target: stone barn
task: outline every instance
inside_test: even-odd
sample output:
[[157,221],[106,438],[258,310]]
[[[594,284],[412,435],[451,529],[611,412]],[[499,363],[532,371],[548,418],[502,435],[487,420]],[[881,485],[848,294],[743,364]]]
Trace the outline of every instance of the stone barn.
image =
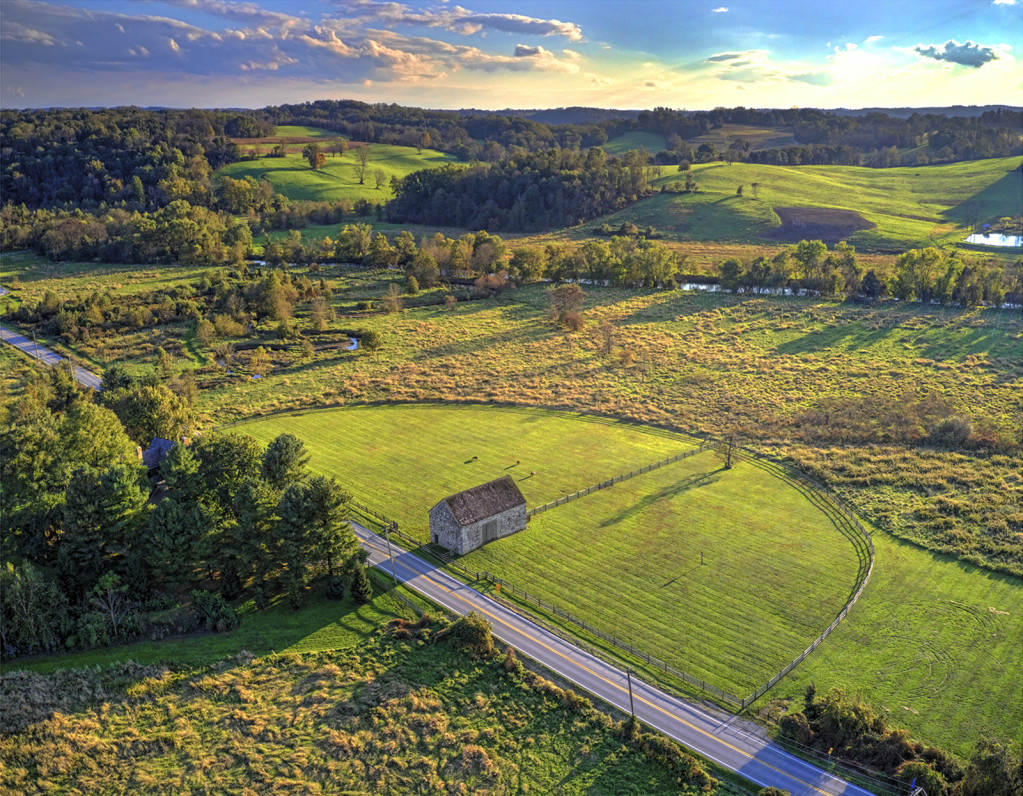
[[432,542],[462,555],[491,541],[523,530],[527,527],[526,500],[510,475],[495,480],[447,497],[434,506],[429,513],[431,538]]

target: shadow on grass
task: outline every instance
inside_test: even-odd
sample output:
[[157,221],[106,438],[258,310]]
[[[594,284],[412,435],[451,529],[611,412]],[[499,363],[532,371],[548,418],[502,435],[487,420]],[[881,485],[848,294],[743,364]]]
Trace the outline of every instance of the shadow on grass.
[[720,479],[714,476],[726,468],[722,467],[717,470],[710,472],[695,474],[661,490],[656,493],[648,495],[616,514],[603,521],[599,526],[605,528],[615,525],[645,511],[658,500],[674,498],[692,489],[709,485]]

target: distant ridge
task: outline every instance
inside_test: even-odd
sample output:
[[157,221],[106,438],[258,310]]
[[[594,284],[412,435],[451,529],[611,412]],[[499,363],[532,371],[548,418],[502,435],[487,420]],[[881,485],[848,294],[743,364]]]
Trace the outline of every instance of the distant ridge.
[[642,110],[628,110],[606,109],[574,106],[566,108],[546,109],[508,109],[498,110],[460,109],[455,112],[463,116],[482,116],[495,115],[522,118],[542,123],[555,125],[570,124],[592,124],[615,119],[636,119]]

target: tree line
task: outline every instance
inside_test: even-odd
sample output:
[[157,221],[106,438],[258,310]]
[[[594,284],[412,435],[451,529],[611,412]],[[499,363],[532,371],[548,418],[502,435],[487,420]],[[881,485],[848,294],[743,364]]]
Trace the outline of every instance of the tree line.
[[[304,442],[282,433],[265,448],[247,435],[213,433],[193,437],[191,409],[162,384],[133,380],[118,368],[104,373],[104,389],[92,403],[89,392],[78,389],[64,368],[32,378],[19,401],[5,400],[0,410],[0,444],[6,452],[0,478],[5,506],[0,527],[4,549],[25,559],[0,571],[0,654],[4,657],[98,646],[131,638],[146,630],[145,611],[177,602],[173,595],[193,587],[195,615],[188,626],[224,630],[238,623],[227,603],[249,589],[262,609],[275,594],[285,594],[293,608],[301,607],[309,583],[326,573],[329,596],[340,599],[348,591],[359,601],[368,602],[372,591],[363,567],[365,561],[349,524],[349,496],[335,479],[310,475]],[[155,486],[138,454],[155,435],[174,441],[160,469]],[[212,579],[217,591],[197,590],[201,581]]]
[[495,231],[536,229],[577,225],[589,219],[621,209],[646,194],[649,190],[642,160],[636,152],[620,158],[607,158],[600,148],[592,148],[586,153],[554,149],[506,159],[486,167],[479,165],[464,167],[449,165],[444,168],[415,172],[393,183],[394,199],[387,204],[388,219],[399,222],[449,225]]

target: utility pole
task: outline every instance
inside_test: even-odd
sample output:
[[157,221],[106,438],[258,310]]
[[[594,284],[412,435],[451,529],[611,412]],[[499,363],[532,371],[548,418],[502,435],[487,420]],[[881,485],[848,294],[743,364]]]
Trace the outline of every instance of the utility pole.
[[626,670],[628,685],[630,701],[630,709],[634,720],[635,718],[635,714],[633,696],[631,681],[631,668]]
[[397,589],[399,583],[395,571],[394,560],[390,542],[389,539],[389,527],[395,523],[384,524],[385,537],[387,544],[392,572],[392,576],[395,584],[394,588]]

